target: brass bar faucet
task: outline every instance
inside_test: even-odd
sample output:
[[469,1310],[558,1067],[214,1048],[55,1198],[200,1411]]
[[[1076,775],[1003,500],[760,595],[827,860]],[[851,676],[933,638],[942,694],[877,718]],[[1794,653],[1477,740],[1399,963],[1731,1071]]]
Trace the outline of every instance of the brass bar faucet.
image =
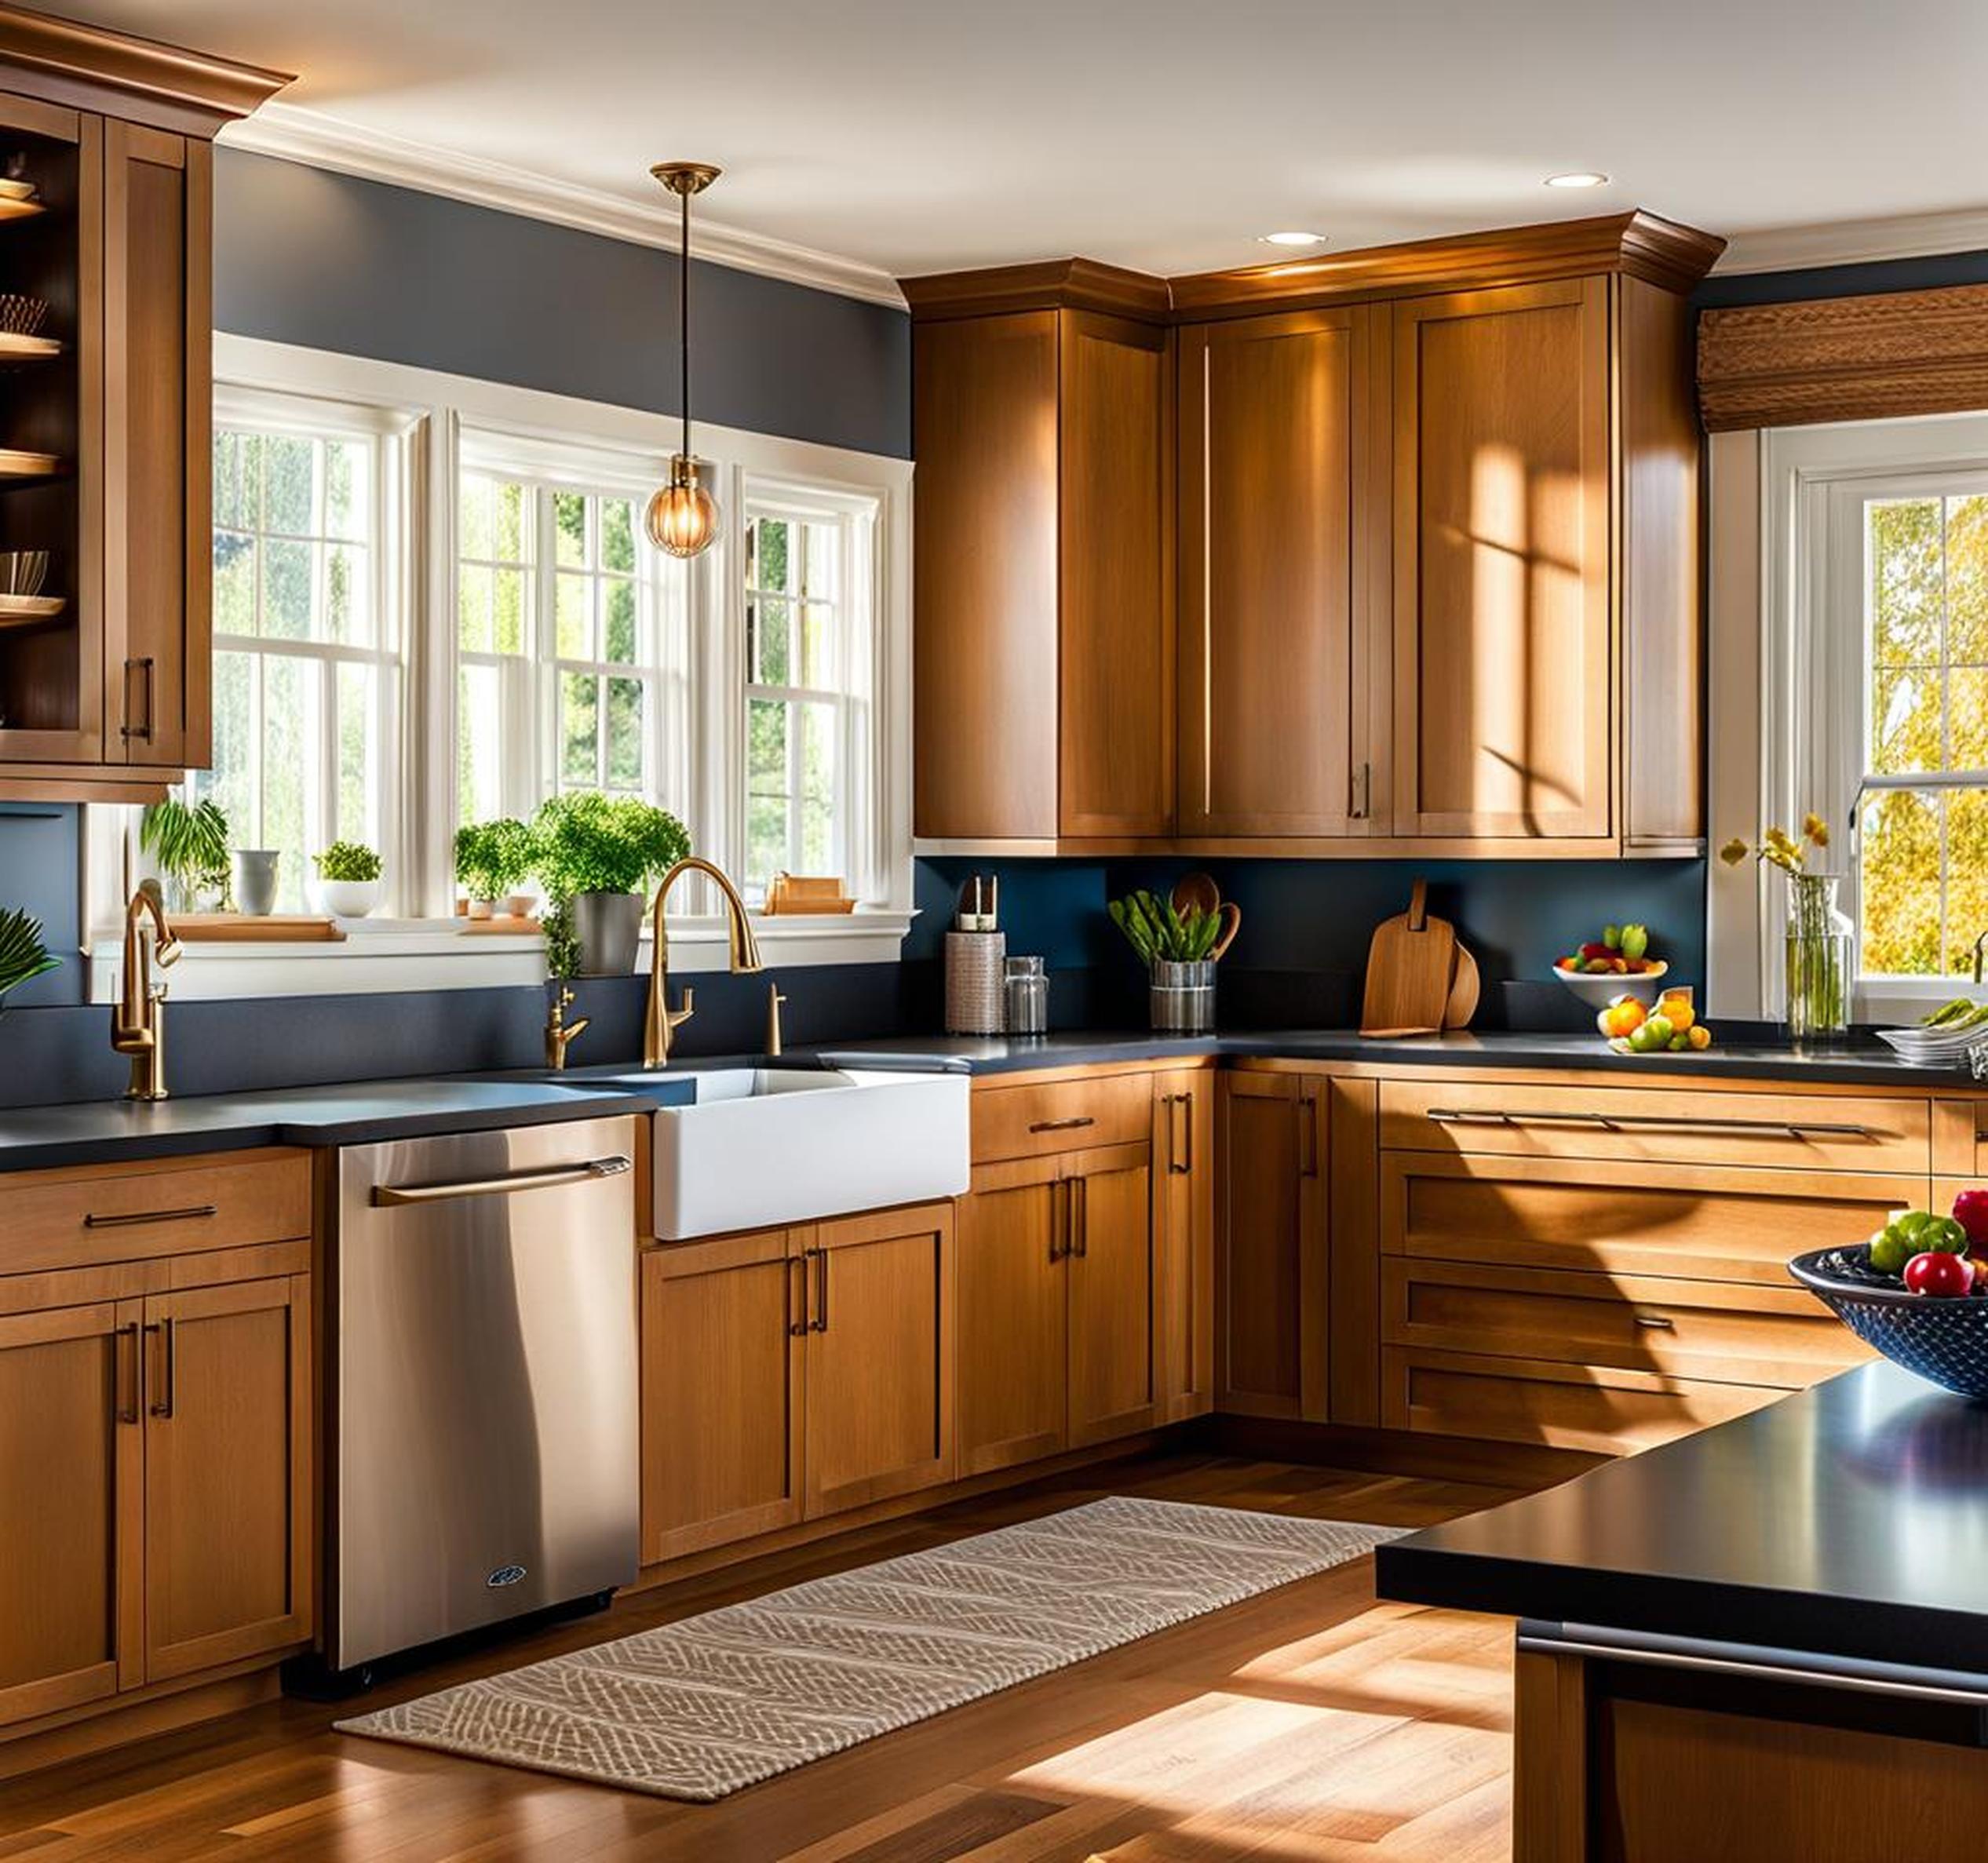
[[563,984],[553,992],[544,1034],[545,1063],[550,1070],[564,1070],[567,1066],[567,1051],[573,1041],[590,1026],[590,1018],[582,1016],[569,1024],[564,1021],[564,1012],[575,1001],[573,990]]
[[[168,924],[157,881],[148,879],[140,884],[128,903],[125,921],[120,997],[112,1012],[112,1047],[132,1059],[127,1099],[156,1103],[169,1097],[165,1077],[165,985],[152,983],[153,966],[164,970],[178,960],[183,948]],[[148,917],[153,921],[149,932],[142,922]]]
[[680,1009],[670,1010],[667,994],[668,966],[666,902],[674,883],[688,871],[700,872],[714,881],[724,900],[729,919],[729,966],[734,974],[757,973],[764,968],[744,902],[734,884],[717,866],[701,857],[688,856],[675,862],[662,877],[653,905],[651,966],[645,1021],[643,1065],[655,1070],[668,1065],[673,1030],[695,1014],[693,989],[685,986]]

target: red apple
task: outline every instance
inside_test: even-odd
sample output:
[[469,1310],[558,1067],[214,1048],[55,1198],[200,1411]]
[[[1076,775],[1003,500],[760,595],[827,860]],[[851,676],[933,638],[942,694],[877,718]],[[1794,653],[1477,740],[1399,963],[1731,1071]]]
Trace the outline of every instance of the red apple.
[[1988,1189],[1971,1188],[1960,1191],[1954,1200],[1952,1215],[1966,1232],[1971,1249],[1988,1248]]
[[1961,1256],[1945,1252],[1928,1251],[1915,1256],[1906,1264],[1902,1276],[1907,1289],[1917,1294],[1942,1298],[1967,1296],[1972,1291],[1975,1277],[1972,1263]]

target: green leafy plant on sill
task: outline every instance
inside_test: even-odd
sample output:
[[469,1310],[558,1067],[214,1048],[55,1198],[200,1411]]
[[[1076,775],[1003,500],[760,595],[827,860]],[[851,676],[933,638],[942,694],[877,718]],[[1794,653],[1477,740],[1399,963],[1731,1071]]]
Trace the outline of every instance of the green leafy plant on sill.
[[1156,962],[1197,962],[1208,959],[1220,939],[1223,921],[1221,913],[1191,908],[1184,913],[1148,891],[1140,890],[1107,904],[1108,914],[1143,962],[1149,966]]
[[495,901],[506,897],[531,874],[538,853],[534,836],[525,823],[512,818],[498,818],[486,822],[465,824],[457,830],[454,843],[454,875],[469,899]]
[[560,901],[587,892],[630,893],[644,891],[651,877],[660,874],[690,851],[690,837],[683,823],[671,813],[633,797],[613,797],[589,791],[577,791],[549,797],[534,816],[531,833],[536,847],[532,870],[544,885],[549,900]]
[[62,960],[49,951],[43,940],[43,928],[39,921],[20,908],[0,910],[0,1008],[4,1008],[5,997],[12,990],[58,967]]
[[333,882],[366,883],[380,880],[383,871],[382,859],[376,851],[364,844],[339,840],[312,858],[321,879]]
[[549,979],[556,983],[571,979],[579,974],[581,953],[570,899],[552,900],[540,914]]
[[162,874],[174,883],[178,908],[189,910],[195,897],[202,891],[217,891],[223,910],[232,909],[229,859],[229,824],[225,813],[210,797],[192,805],[175,797],[146,806],[140,820],[140,848],[155,860]]

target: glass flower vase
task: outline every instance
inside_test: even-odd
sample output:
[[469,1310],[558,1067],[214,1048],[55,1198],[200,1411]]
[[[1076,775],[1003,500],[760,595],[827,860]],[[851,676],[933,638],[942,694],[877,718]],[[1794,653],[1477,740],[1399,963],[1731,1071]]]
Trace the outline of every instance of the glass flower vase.
[[1840,1037],[1848,1028],[1855,928],[1837,903],[1840,876],[1804,873],[1789,877],[1789,921],[1786,935],[1786,1027],[1788,1040],[1797,1045]]

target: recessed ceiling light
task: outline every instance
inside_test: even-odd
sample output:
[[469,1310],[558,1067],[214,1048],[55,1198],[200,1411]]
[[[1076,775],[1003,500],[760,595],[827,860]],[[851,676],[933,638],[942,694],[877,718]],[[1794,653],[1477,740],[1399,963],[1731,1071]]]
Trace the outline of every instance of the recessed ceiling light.
[[1583,189],[1600,187],[1607,184],[1610,178],[1607,174],[1598,171],[1574,171],[1549,176],[1545,179],[1545,185],[1557,188]]
[[1326,243],[1326,236],[1312,232],[1293,230],[1275,232],[1260,236],[1260,242],[1282,247],[1304,247]]

